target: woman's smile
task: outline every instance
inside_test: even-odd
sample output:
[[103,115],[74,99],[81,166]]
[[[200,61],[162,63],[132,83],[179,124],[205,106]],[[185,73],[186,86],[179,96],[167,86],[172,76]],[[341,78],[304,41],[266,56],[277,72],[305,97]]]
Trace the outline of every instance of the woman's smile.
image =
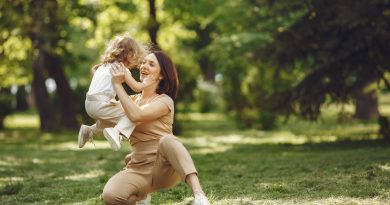
[[144,61],[143,62],[140,67],[140,80],[143,81],[147,76],[155,73],[159,73],[160,71],[160,66],[156,57],[154,54],[150,54],[146,56]]

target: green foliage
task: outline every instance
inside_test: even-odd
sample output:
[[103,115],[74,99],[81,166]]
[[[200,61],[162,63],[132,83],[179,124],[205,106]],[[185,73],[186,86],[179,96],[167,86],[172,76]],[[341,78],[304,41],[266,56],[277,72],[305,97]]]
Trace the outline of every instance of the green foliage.
[[[278,116],[292,113],[315,119],[324,103],[349,100],[357,88],[389,75],[388,42],[389,18],[388,1],[379,0],[367,1],[335,1],[325,2],[318,0],[280,1],[262,0],[242,1],[209,1],[205,0],[191,1],[156,1],[157,19],[160,23],[158,39],[161,48],[172,56],[177,66],[181,83],[178,108],[191,111],[193,107],[198,107],[203,111],[224,107],[236,118],[240,126],[266,129],[276,127]],[[58,0],[47,2],[46,7],[56,6],[60,9],[54,18],[49,18],[47,23],[55,27],[55,32],[42,31],[44,39],[50,39],[44,46],[60,56],[72,88],[79,92],[90,83],[90,69],[93,64],[97,63],[107,41],[117,34],[127,32],[142,42],[149,42],[147,30],[148,12],[148,1],[87,1],[83,0],[73,1]],[[0,29],[0,87],[7,87],[12,84],[29,84],[32,79],[32,68],[33,44],[30,39],[30,35],[37,30],[32,26],[31,9],[32,2],[20,0],[5,0],[0,3],[1,14]],[[201,97],[213,94],[202,88],[202,81],[214,83],[223,99],[223,103],[217,102],[211,97]],[[43,8],[40,12],[50,12],[50,9]],[[382,86],[390,84],[383,79]]]
[[316,119],[321,105],[330,102],[347,102],[357,89],[375,80],[383,79],[389,67],[386,55],[389,51],[385,45],[388,40],[388,35],[384,35],[388,29],[388,1],[333,1],[329,4],[322,1],[308,1],[280,2],[270,1],[231,1],[217,2],[198,1],[190,3],[171,1],[164,5],[176,21],[180,21],[187,29],[194,32],[196,36],[182,41],[182,46],[196,48],[194,56],[205,78],[208,71],[222,75],[220,83],[227,108],[236,117],[238,122],[246,127],[267,128],[274,128],[276,116],[298,113],[309,119]]
[[[390,27],[388,11],[389,2],[381,0],[365,1],[355,1],[351,0],[341,1],[326,1],[312,0],[307,2],[305,14],[290,26],[278,32],[274,32],[275,40],[266,46],[261,56],[281,69],[293,71],[301,68],[305,74],[298,84],[290,88],[290,92],[283,93],[281,101],[275,104],[274,109],[286,111],[292,113],[297,113],[306,118],[315,119],[319,116],[320,106],[328,102],[345,102],[351,99],[357,92],[373,82],[383,80],[386,73],[390,72],[390,62],[387,55],[390,51],[387,45],[390,39],[387,33]],[[285,8],[289,13],[296,8],[286,3]]]
[[[196,33],[194,37],[183,41],[182,46],[196,48],[194,56],[205,80],[213,79],[216,75],[221,77],[217,83],[222,89],[224,101],[227,109],[237,118],[237,122],[245,127],[269,128],[274,127],[274,117],[270,110],[269,104],[271,95],[275,92],[285,89],[295,82],[300,75],[300,71],[288,72],[268,66],[263,59],[258,58],[258,52],[268,43],[272,41],[272,32],[283,26],[289,26],[304,13],[300,9],[286,17],[274,15],[284,3],[279,3],[272,5],[265,1],[257,2],[238,1],[216,2],[199,1],[190,4],[175,2],[179,6],[172,8],[168,2],[167,7],[174,19],[178,19],[185,25],[187,29]],[[206,103],[208,99],[198,98],[200,103]],[[198,10],[201,6],[207,10]],[[200,88],[198,93],[203,92]]]

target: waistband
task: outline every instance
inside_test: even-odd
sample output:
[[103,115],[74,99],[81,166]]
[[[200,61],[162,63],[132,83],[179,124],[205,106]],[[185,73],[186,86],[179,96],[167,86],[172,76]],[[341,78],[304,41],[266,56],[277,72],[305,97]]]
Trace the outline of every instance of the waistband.
[[115,98],[116,97],[111,94],[113,93],[99,93],[97,94],[91,94],[93,95],[87,94],[86,96],[86,100],[91,101],[110,101],[110,100]]

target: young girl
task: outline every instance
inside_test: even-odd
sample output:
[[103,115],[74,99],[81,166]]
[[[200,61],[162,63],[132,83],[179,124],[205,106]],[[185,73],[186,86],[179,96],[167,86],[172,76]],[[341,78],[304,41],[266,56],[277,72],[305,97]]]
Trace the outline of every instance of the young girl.
[[125,82],[133,91],[140,92],[145,88],[158,82],[155,76],[151,76],[142,82],[137,82],[131,75],[130,69],[138,65],[146,53],[144,48],[132,38],[125,36],[118,36],[110,42],[103,55],[101,62],[93,67],[93,77],[88,91],[86,96],[85,107],[89,116],[96,120],[96,124],[89,126],[85,125],[81,125],[78,137],[78,142],[79,148],[82,148],[87,142],[92,140],[93,134],[97,134],[102,132],[105,137],[109,142],[112,149],[116,151],[120,149],[122,138],[128,140],[135,126],[126,116],[120,104],[115,99],[116,93],[112,85],[112,77],[110,70],[113,64],[122,64],[128,69],[125,76]]

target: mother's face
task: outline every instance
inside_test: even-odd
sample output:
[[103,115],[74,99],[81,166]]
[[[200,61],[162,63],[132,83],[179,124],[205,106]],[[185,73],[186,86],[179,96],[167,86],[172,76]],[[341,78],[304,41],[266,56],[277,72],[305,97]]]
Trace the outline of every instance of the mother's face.
[[160,73],[161,69],[158,61],[156,57],[153,53],[151,53],[145,57],[140,67],[140,80],[142,81],[149,75],[160,76]]

